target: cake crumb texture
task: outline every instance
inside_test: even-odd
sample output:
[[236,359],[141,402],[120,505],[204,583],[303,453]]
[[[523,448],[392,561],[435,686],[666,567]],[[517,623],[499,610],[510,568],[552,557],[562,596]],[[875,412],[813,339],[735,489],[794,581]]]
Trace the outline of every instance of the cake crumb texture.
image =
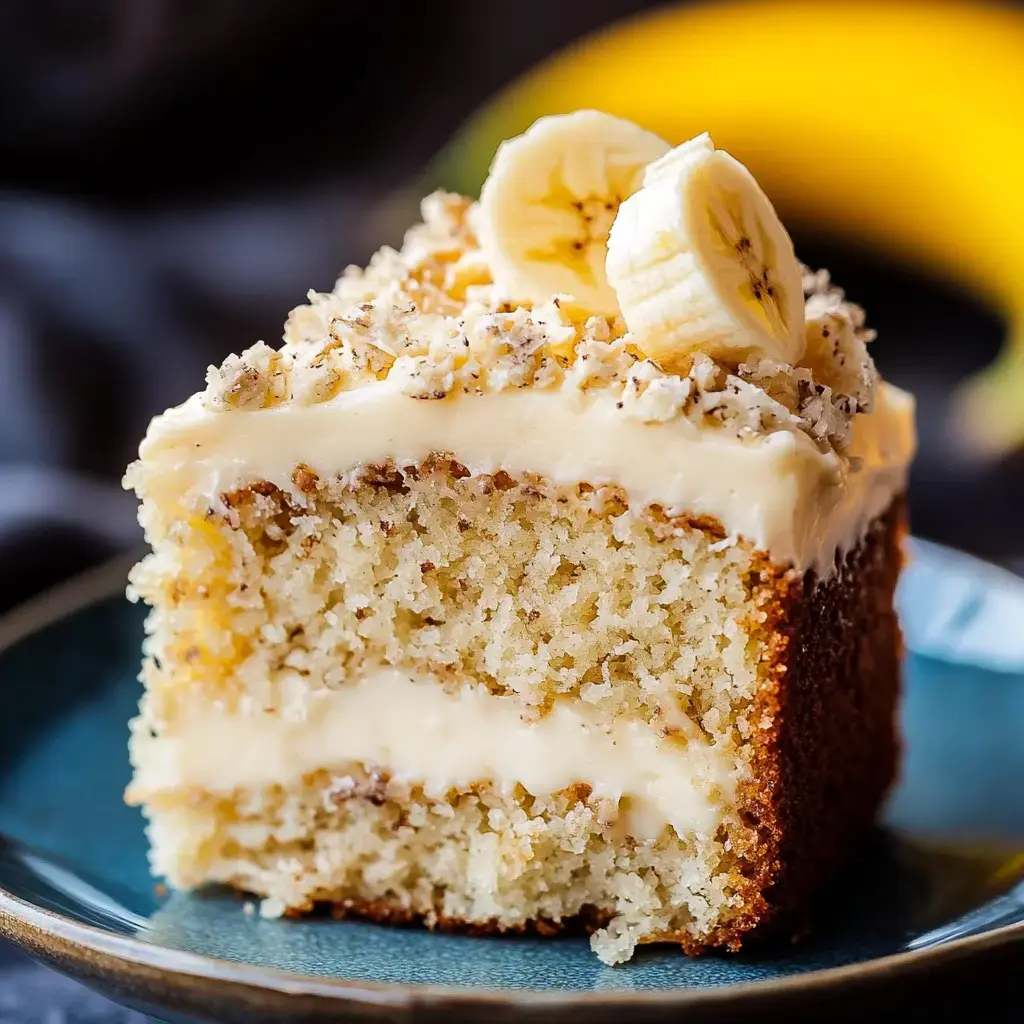
[[440,687],[470,678],[521,704],[524,717],[543,716],[557,697],[584,701],[605,721],[638,720],[661,732],[702,735],[731,756],[737,795],[718,794],[721,826],[709,836],[664,829],[655,840],[639,841],[622,828],[624,808],[581,787],[552,795],[478,782],[428,796],[413,783],[391,782],[385,766],[342,763],[261,789],[171,789],[146,796],[154,869],[183,888],[217,880],[262,897],[261,916],[277,916],[331,905],[338,911],[497,931],[556,927],[581,916],[591,924],[594,949],[608,964],[627,960],[638,943],[670,940],[693,952],[718,945],[736,949],[748,936],[795,928],[821,885],[865,833],[896,768],[895,711],[899,640],[892,602],[903,526],[899,501],[824,580],[778,566],[707,518],[669,516],[657,506],[634,510],[615,488],[554,487],[538,477],[475,476],[441,453],[419,466],[371,466],[344,480],[305,479],[305,504],[267,484],[226,495],[225,512],[166,525],[165,542],[132,574],[134,591],[152,604],[145,674],[148,689],[133,743],[137,764],[148,748],[138,737],[169,728],[188,701],[219,701],[246,713],[299,714],[311,691],[338,687],[381,664],[429,673]]
[[754,625],[768,613],[748,609],[750,550],[709,518],[671,517],[658,507],[634,510],[616,488],[554,487],[537,478],[500,474],[476,477],[448,457],[437,456],[417,466],[368,466],[346,481],[313,481],[304,506],[269,484],[226,494],[224,511],[178,523],[149,522],[152,532],[166,532],[169,540],[132,572],[133,592],[152,604],[147,681],[158,717],[171,712],[184,687],[227,702],[245,696],[265,710],[285,711],[314,688],[338,688],[354,675],[381,665],[433,673],[443,682],[473,679],[497,694],[516,695],[529,713],[540,714],[556,696],[575,696],[612,716],[637,716],[671,730],[685,721],[731,747],[751,735],[747,713],[758,680],[746,618]]

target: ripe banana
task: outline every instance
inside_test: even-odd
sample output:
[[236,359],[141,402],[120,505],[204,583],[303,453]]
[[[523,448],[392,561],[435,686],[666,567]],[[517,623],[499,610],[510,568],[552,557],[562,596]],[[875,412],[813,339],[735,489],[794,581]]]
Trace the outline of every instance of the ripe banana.
[[594,107],[632,120],[675,144],[709,129],[718,143],[749,166],[789,224],[820,225],[934,271],[977,291],[1007,315],[1012,337],[999,362],[968,383],[960,397],[961,420],[980,451],[998,454],[1024,441],[1024,122],[1024,12],[985,3],[900,0],[726,0],[665,8],[623,22],[572,45],[520,79],[471,119],[428,171],[429,182],[475,195],[497,144],[545,114]]
[[645,166],[668,151],[668,143],[635,124],[594,110],[580,110],[566,115],[541,117],[523,134],[500,144],[482,189],[476,224],[479,240],[497,282],[513,299],[544,303],[554,295],[568,296],[586,312],[614,314],[619,306],[605,276],[606,240],[621,203],[638,186]]
[[697,350],[737,363],[749,355],[766,356],[796,364],[804,348],[804,301],[801,270],[790,239],[766,196],[743,165],[718,149],[706,133],[674,149],[646,169],[642,187],[622,203],[608,239],[607,278],[617,296],[622,316],[639,348],[667,369],[682,368],[690,355]]

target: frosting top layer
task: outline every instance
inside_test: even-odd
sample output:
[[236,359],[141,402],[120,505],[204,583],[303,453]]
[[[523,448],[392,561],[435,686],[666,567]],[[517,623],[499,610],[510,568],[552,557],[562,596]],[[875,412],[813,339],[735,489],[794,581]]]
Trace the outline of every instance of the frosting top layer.
[[308,303],[293,310],[286,321],[283,346],[278,352],[262,343],[210,370],[202,404],[214,412],[314,405],[388,378],[402,394],[424,401],[521,389],[583,393],[600,390],[622,403],[623,418],[652,423],[684,417],[697,426],[723,427],[743,438],[785,430],[805,433],[823,448],[844,449],[856,416],[872,408],[878,377],[866,346],[873,334],[864,329],[863,313],[830,284],[827,274],[807,275],[807,350],[799,367],[764,358],[730,366],[695,352],[680,372],[668,373],[642,353],[618,316],[589,316],[577,308],[571,296],[554,296],[541,304],[516,304],[495,284],[472,227],[477,204],[461,197],[439,193],[423,201],[424,222],[409,231],[401,251],[382,248],[364,269],[349,267],[329,293],[310,293]]
[[660,504],[667,510],[715,517],[734,536],[745,538],[783,564],[828,570],[837,551],[852,546],[904,485],[906,465],[913,443],[910,396],[884,385],[873,413],[858,418],[845,456],[822,451],[803,433],[783,430],[743,439],[724,429],[699,429],[684,417],[651,424],[624,418],[615,397],[599,393],[572,400],[566,395],[528,389],[425,402],[410,399],[389,378],[308,407],[292,406],[227,415],[208,411],[197,397],[155,421],[127,480],[144,496],[168,504],[219,506],[219,496],[254,480],[267,480],[306,501],[293,479],[298,464],[325,480],[390,460],[400,466],[419,463],[435,452],[451,454],[473,473],[535,473],[556,484],[614,485],[625,489],[634,505]]
[[698,353],[679,373],[667,373],[640,352],[617,317],[580,316],[557,296],[542,305],[513,305],[493,282],[472,230],[474,203],[440,193],[424,201],[424,223],[411,230],[401,251],[382,249],[365,270],[349,268],[329,294],[313,294],[289,316],[281,350],[261,344],[209,371],[206,390],[154,420],[125,482],[143,497],[188,507],[218,505],[221,494],[260,479],[291,490],[295,467],[302,463],[323,480],[343,476],[371,463],[416,463],[435,451],[450,454],[474,473],[535,473],[559,484],[615,485],[626,489],[632,503],[718,518],[728,533],[747,540],[782,564],[828,571],[837,551],[855,545],[868,525],[902,489],[915,444],[911,397],[877,380],[862,314],[821,273],[805,275],[807,344],[801,367],[765,359],[729,366]]

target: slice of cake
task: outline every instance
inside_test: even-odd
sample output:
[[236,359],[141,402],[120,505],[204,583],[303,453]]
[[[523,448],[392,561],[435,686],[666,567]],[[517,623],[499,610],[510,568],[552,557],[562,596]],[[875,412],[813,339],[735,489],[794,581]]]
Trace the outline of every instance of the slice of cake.
[[813,897],[869,827],[897,767],[896,707],[901,639],[892,605],[904,528],[903,490],[914,443],[911,398],[877,379],[861,310],[796,262],[789,238],[749,172],[703,136],[675,149],[634,125],[591,111],[545,119],[500,149],[479,202],[433,194],[399,252],[387,249],[290,314],[281,349],[259,344],[209,372],[206,390],[154,420],[125,481],[137,492],[151,553],[132,573],[130,593],[151,605],[128,799],[146,810],[154,873],[185,889],[216,881],[262,896],[267,917],[330,906],[336,913],[485,931],[552,930],[581,919],[603,961],[626,961],[637,943],[674,942],[690,953],[802,927]]

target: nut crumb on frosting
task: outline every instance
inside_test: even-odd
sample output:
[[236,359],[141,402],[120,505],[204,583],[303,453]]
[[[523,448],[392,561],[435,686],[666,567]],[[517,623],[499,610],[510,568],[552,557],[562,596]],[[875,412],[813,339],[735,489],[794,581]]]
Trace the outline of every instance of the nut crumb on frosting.
[[289,373],[291,361],[286,355],[271,348],[260,341],[240,356],[230,355],[220,367],[209,367],[207,375],[207,395],[213,408],[250,410],[272,407],[289,398]]
[[832,284],[827,271],[805,271],[806,351],[799,367],[762,358],[731,366],[697,353],[685,373],[668,373],[636,347],[619,317],[574,318],[560,295],[536,307],[511,303],[493,282],[472,228],[476,204],[461,196],[437,191],[422,202],[423,221],[408,231],[401,251],[382,247],[365,268],[347,267],[330,293],[309,292],[308,302],[289,313],[280,351],[261,343],[209,370],[203,404],[216,411],[265,409],[287,402],[306,405],[327,401],[339,392],[389,378],[408,396],[425,401],[523,388],[583,392],[599,389],[608,394],[623,416],[646,423],[682,418],[751,437],[780,430],[803,431],[823,448],[842,451],[848,443],[854,415],[871,410],[879,378],[867,347],[874,334],[864,326],[864,312]]

